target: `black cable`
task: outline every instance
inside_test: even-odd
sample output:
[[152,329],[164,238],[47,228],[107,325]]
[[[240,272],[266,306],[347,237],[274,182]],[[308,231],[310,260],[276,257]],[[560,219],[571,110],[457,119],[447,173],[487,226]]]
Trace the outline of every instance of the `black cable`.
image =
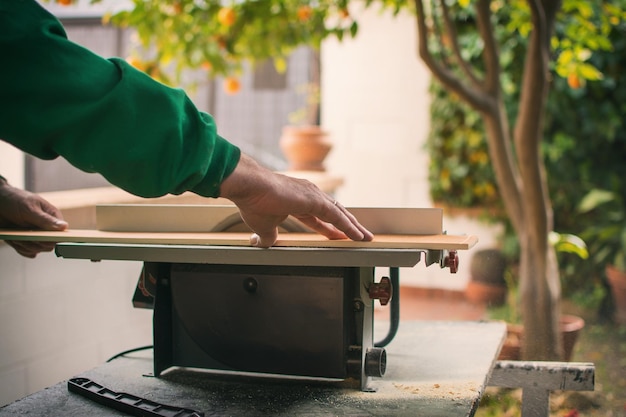
[[106,361],[107,363],[119,357],[123,356],[127,354],[132,353],[143,350],[145,350],[153,348],[153,345],[147,345],[145,346],[139,347],[126,350],[115,355],[111,357]]

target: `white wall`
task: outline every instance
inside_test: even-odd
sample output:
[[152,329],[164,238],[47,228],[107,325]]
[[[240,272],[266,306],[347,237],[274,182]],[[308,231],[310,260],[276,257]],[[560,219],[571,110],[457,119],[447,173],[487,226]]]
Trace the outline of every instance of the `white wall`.
[[[399,207],[432,207],[428,186],[428,156],[424,148],[429,128],[429,72],[417,55],[415,18],[405,12],[394,18],[390,12],[381,13],[377,10],[351,9],[350,13],[358,17],[359,32],[356,38],[339,42],[333,39],[325,41],[322,48],[322,124],[331,134],[335,145],[327,164],[329,171],[345,177],[345,184],[337,192],[338,199],[346,206]],[[460,254],[461,268],[456,276],[435,266],[427,268],[422,265],[401,272],[401,281],[409,285],[463,289],[467,281],[467,268],[472,251]],[[494,230],[463,216],[444,219],[444,229],[451,234],[474,234],[479,236],[480,241],[476,248],[494,246]]]
[[0,405],[6,404],[98,365],[122,350],[152,344],[152,310],[133,309],[131,300],[141,267],[139,262],[104,261],[97,263],[81,260],[61,259],[50,253],[41,254],[34,260],[21,257],[9,246],[0,242],[0,393]]
[[6,178],[9,183],[17,187],[22,188],[24,187],[24,153],[7,143],[0,140],[0,175]]

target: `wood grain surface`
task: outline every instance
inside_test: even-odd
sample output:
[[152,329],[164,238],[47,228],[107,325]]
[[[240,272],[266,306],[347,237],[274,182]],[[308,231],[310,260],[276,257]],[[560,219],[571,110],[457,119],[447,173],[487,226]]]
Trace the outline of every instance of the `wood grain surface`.
[[[196,245],[213,246],[249,246],[250,233],[220,233],[162,232],[157,233],[143,232],[111,232],[96,230],[69,230],[60,232],[46,231],[7,230],[0,229],[0,240],[43,241],[62,243],[70,242],[79,243],[136,244]],[[282,233],[274,246],[283,247],[312,247],[345,248],[396,249],[466,250],[472,248],[479,239],[473,235],[399,235],[377,234],[372,242],[359,242],[346,239],[340,240],[330,240],[318,234],[312,233]]]

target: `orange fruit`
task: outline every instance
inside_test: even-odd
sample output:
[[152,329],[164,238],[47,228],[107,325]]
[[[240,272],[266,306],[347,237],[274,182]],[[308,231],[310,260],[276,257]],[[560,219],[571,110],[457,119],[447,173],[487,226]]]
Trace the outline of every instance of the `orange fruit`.
[[126,58],[126,62],[135,68],[141,71],[145,71],[147,66],[146,65],[141,59],[135,56],[130,56]]
[[151,65],[147,69],[147,73],[153,78],[159,80],[161,79],[161,74],[162,76],[160,69],[156,63]]
[[313,12],[311,7],[306,5],[303,5],[298,8],[297,12],[297,16],[300,21],[306,21],[310,19],[312,15]]
[[570,73],[567,78],[567,82],[570,88],[575,89],[579,89],[582,85],[582,83],[580,79],[577,74],[573,73]]
[[223,85],[224,91],[228,94],[232,95],[236,94],[240,91],[241,87],[240,81],[235,77],[230,76],[232,77],[225,77]]
[[72,4],[73,0],[57,0],[57,3],[64,6],[67,6]]
[[219,23],[225,26],[232,26],[235,22],[237,17],[234,9],[230,7],[222,7],[219,11],[217,17]]

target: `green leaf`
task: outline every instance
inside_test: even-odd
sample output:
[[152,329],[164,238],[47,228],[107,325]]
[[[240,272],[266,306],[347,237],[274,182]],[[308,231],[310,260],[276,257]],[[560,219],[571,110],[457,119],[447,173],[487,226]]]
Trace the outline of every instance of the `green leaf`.
[[357,35],[358,29],[358,25],[356,21],[353,21],[353,22],[350,27],[350,33],[353,38]]
[[599,80],[603,78],[603,74],[594,66],[590,64],[585,64],[578,65],[579,74],[584,78],[592,81]]
[[589,255],[585,242],[578,236],[571,234],[561,234],[553,231],[549,233],[548,239],[550,244],[552,244],[557,252],[563,252],[576,254],[578,256],[582,259],[587,259]]
[[581,213],[585,213],[590,211],[604,204],[614,200],[616,196],[613,192],[605,190],[597,189],[593,189],[583,198],[578,207],[578,211]]

